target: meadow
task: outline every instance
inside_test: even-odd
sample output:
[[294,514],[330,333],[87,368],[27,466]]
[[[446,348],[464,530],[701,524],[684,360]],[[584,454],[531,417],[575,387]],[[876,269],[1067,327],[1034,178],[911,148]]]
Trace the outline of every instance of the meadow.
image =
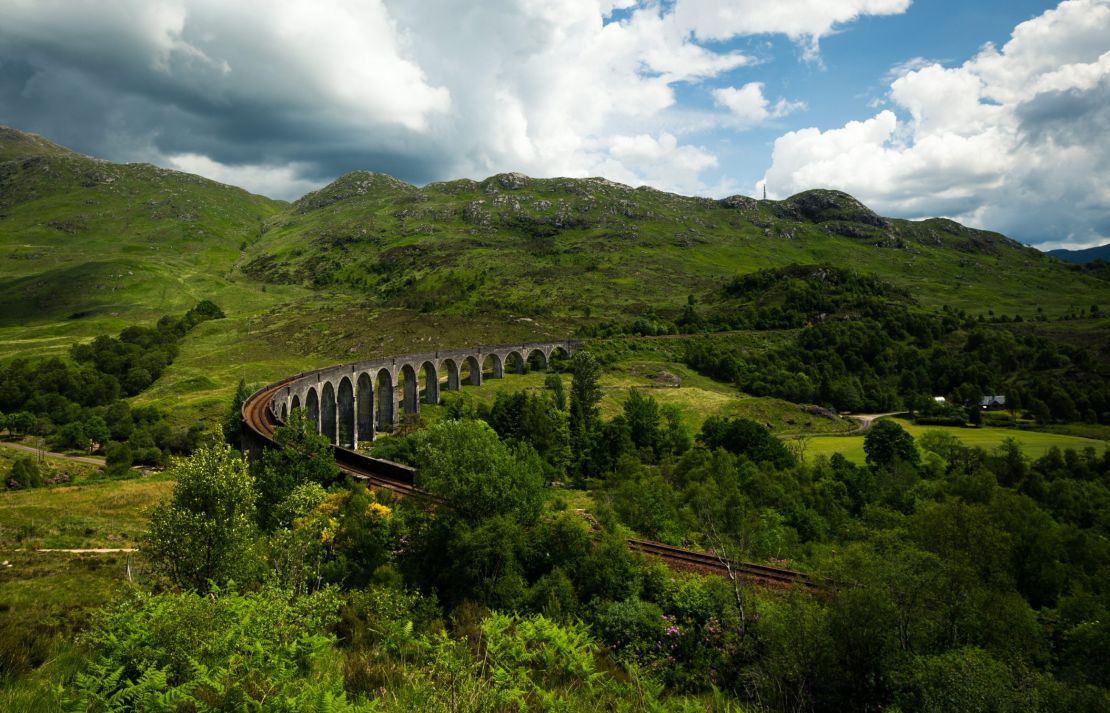
[[[938,431],[959,438],[967,447],[980,447],[988,451],[1000,445],[1007,439],[1014,439],[1020,444],[1025,455],[1033,460],[1042,456],[1052,448],[1082,450],[1089,447],[1095,448],[1097,452],[1104,452],[1108,446],[1107,441],[1056,433],[991,427],[969,428],[938,426],[920,426],[904,419],[892,419],[917,439],[927,431]],[[852,462],[862,465],[865,461],[865,454],[863,449],[864,435],[848,436],[816,436],[806,439],[804,452],[809,459],[839,453]]]

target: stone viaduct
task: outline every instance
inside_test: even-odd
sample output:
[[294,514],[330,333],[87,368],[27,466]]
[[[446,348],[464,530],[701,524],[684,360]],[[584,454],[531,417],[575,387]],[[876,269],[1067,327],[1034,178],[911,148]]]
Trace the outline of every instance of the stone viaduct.
[[390,432],[394,427],[397,413],[416,414],[420,403],[438,404],[442,390],[458,390],[462,384],[481,385],[484,378],[502,378],[506,370],[523,374],[527,368],[545,369],[553,356],[563,358],[570,357],[580,344],[576,341],[556,341],[418,353],[359,362],[307,372],[292,379],[274,393],[270,401],[271,414],[283,423],[291,411],[299,408],[334,445],[355,450],[360,442],[372,441],[376,432]]

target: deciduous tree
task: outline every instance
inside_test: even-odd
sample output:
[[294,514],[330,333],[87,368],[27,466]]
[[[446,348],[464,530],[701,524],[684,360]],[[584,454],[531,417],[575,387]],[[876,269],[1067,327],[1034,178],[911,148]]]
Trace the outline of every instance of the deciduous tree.
[[251,551],[255,530],[253,520],[256,492],[245,460],[227,444],[214,444],[200,449],[189,458],[177,461],[170,470],[176,481],[171,498],[157,506],[151,517],[151,524],[142,548],[158,571],[179,587],[204,592],[213,584],[218,586],[250,572]]

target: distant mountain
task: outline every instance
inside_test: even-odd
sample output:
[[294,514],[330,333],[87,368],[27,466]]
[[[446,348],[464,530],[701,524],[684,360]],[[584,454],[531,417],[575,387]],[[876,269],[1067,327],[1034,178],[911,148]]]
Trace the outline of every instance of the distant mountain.
[[501,313],[532,317],[627,318],[651,312],[675,318],[693,295],[695,301],[713,300],[726,280],[761,269],[797,264],[827,264],[872,274],[907,291],[921,304],[1034,315],[1037,306],[1106,302],[1105,284],[1074,273],[1046,255],[997,233],[973,229],[943,218],[913,221],[881,217],[851,196],[834,190],[810,190],[780,201],[734,196],[718,200],[677,195],[643,187],[635,188],[599,178],[532,178],[516,173],[499,174],[481,181],[459,180],[417,187],[383,174],[360,171],[344,175],[328,186],[305,196],[266,222],[264,234],[247,248],[239,269],[259,280],[369,296],[382,306],[456,315]]
[[286,204],[190,174],[143,164],[117,164],[80,155],[35,135],[0,126],[0,325],[94,318],[132,320],[183,310],[221,290],[244,242],[257,236],[264,220],[281,210]]
[[1066,262],[1078,264],[1085,264],[1097,260],[1101,260],[1110,262],[1110,243],[1104,245],[1085,249],[1077,250],[1059,249],[1047,251],[1047,254]]

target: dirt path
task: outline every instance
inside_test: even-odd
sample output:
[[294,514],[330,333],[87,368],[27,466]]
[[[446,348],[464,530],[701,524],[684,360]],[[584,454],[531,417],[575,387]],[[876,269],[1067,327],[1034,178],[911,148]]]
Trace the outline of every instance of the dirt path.
[[877,414],[857,414],[843,417],[846,419],[854,419],[859,425],[854,429],[848,431],[838,432],[799,432],[778,434],[778,437],[784,439],[794,439],[810,437],[829,437],[852,436],[859,435],[867,432],[876,420],[884,417],[893,416],[905,411],[897,411]]
[[138,548],[88,548],[84,549],[76,548],[37,548],[34,552],[46,552],[50,553],[59,552],[65,553],[88,554],[125,553],[130,553],[137,552]]
[[847,435],[857,435],[865,432],[870,429],[874,422],[879,419],[885,417],[894,416],[900,413],[904,413],[904,411],[891,412],[876,414],[858,414],[860,415],[851,416],[860,422],[859,428]]
[[[45,451],[45,455],[50,457],[90,464],[103,467],[105,464],[103,458],[99,458],[83,456],[72,456],[55,452]],[[2,446],[32,454],[37,455],[42,451],[38,448],[21,444],[6,442],[0,442],[0,446]]]

